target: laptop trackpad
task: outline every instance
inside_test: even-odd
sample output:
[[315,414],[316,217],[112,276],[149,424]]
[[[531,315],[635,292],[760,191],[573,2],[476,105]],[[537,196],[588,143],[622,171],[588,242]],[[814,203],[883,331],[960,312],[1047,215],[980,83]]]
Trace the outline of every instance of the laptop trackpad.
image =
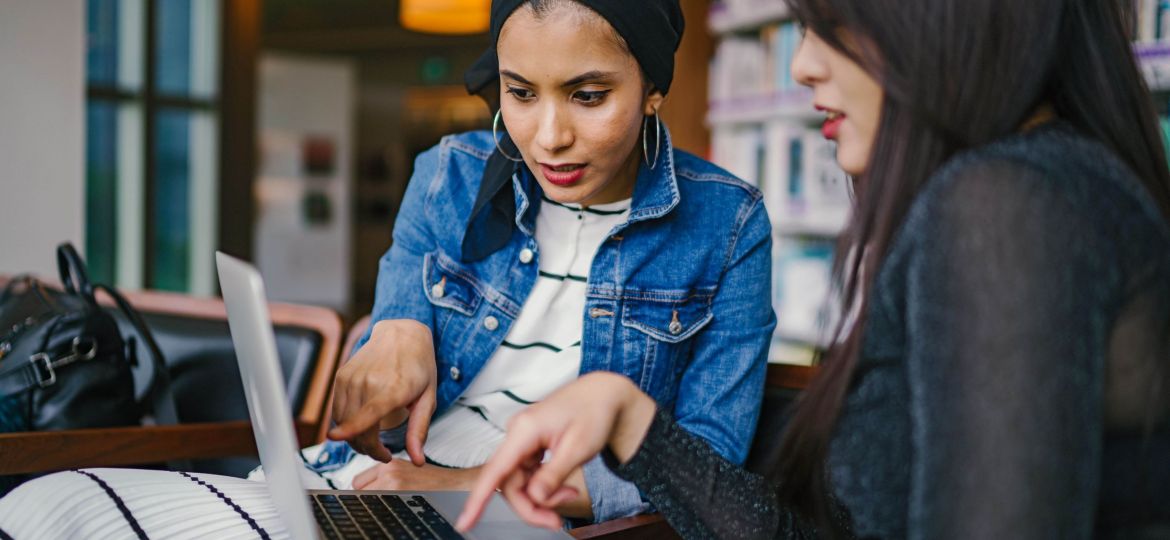
[[[470,532],[469,537],[488,539],[506,538],[521,540],[536,539],[568,538],[567,533],[551,531],[526,525],[512,510],[499,494],[493,496],[478,525]],[[425,496],[438,511],[453,523],[458,517],[468,496],[467,492],[426,492]]]

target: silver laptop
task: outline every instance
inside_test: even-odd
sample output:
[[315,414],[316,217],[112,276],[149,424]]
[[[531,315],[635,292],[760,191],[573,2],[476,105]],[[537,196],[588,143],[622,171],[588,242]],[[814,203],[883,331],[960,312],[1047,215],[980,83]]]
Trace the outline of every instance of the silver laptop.
[[275,336],[269,315],[263,282],[258,271],[251,265],[217,251],[216,260],[230,327],[261,461],[266,473],[268,490],[280,517],[293,539],[335,538],[450,539],[461,538],[486,539],[529,539],[570,538],[567,534],[531,527],[521,521],[498,495],[493,498],[478,526],[463,537],[452,528],[467,498],[467,492],[420,492],[305,490],[299,469],[303,467],[294,438],[293,425],[276,348]]

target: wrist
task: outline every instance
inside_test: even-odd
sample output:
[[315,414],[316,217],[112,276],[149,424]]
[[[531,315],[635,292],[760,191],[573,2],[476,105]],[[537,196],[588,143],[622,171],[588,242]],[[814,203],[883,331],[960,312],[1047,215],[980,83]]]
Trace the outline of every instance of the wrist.
[[609,448],[620,463],[626,463],[635,455],[642,444],[652,422],[657,409],[657,404],[651,397],[644,393],[631,382],[623,377],[622,396],[616,417],[614,428],[609,441]]
[[371,337],[370,341],[384,342],[389,339],[414,338],[430,341],[431,337],[431,331],[429,327],[421,322],[411,319],[390,319],[376,322],[371,331]]

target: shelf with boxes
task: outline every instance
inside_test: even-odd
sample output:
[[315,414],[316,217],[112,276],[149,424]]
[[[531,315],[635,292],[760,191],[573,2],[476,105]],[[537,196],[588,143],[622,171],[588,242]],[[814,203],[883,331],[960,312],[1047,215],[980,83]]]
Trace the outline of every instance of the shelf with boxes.
[[726,0],[713,3],[708,15],[708,27],[711,33],[716,35],[753,30],[768,24],[789,19],[791,15],[786,3],[767,0]]
[[817,125],[822,117],[812,106],[812,92],[792,80],[790,62],[802,37],[783,0],[727,0],[713,4],[708,27],[719,39],[711,66],[709,86],[710,107],[706,118],[712,130],[712,160],[760,189],[774,226],[773,271],[773,303],[779,320],[769,358],[774,362],[811,364],[817,351],[824,348],[832,319],[828,313],[834,243],[848,220],[851,207],[847,177],[836,164],[834,144],[824,138]]
[[760,95],[749,95],[724,98],[710,103],[706,121],[712,126],[749,123],[760,123],[777,119],[789,119],[808,122],[815,121],[819,116],[813,108],[811,91],[804,88],[796,88]]
[[1165,92],[1170,91],[1170,42],[1154,42],[1152,43],[1139,43],[1135,45],[1135,51],[1143,74],[1151,91],[1158,92]]

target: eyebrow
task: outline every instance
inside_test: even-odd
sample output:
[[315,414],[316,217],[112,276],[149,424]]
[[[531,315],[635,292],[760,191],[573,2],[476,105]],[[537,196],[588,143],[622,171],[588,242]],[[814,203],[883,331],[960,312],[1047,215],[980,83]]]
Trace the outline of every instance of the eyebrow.
[[[576,76],[562,84],[561,86],[566,88],[576,86],[588,82],[599,82],[612,80],[615,76],[615,72],[608,72],[593,70]],[[523,84],[534,86],[535,85],[517,73],[509,70],[500,70],[501,75],[515,80]]]

